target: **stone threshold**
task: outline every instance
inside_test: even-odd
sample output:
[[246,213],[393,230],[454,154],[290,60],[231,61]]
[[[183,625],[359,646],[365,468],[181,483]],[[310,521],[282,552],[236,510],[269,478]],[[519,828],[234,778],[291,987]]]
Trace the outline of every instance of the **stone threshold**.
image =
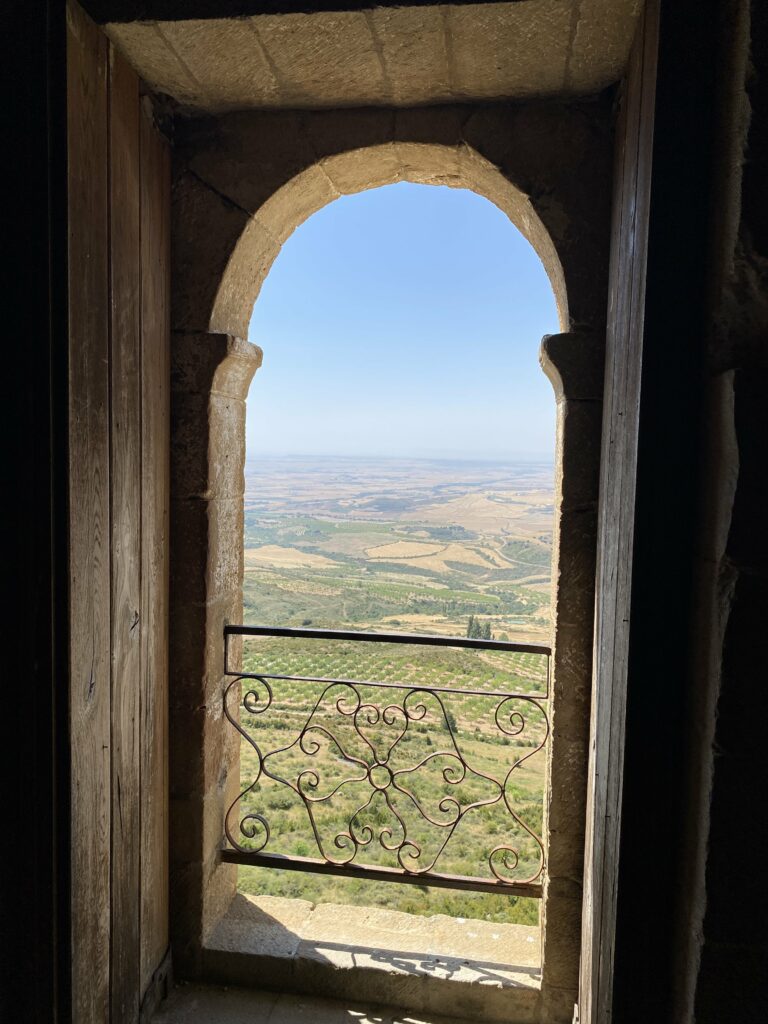
[[540,935],[539,928],[436,916],[428,918],[379,908],[360,908],[273,897],[252,897],[239,893],[204,945],[203,970],[206,980],[222,984],[356,1000],[435,1014],[520,1024],[534,1022],[540,995]]
[[175,988],[151,1019],[151,1024],[477,1024],[477,1021],[464,1021],[432,1015],[414,1015],[410,1010],[309,996],[276,993],[265,991],[181,983]]

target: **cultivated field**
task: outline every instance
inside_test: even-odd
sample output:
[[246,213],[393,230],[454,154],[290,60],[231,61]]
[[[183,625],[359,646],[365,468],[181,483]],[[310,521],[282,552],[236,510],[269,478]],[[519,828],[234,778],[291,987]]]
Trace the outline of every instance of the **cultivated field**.
[[[545,761],[545,717],[534,697],[546,692],[546,662],[540,656],[331,641],[261,639],[245,643],[245,671],[404,685],[402,689],[274,680],[274,701],[263,715],[242,712],[241,720],[264,753],[277,750],[264,766],[309,797],[315,833],[304,800],[288,785],[265,777],[245,799],[243,811],[265,816],[272,832],[265,852],[314,857],[345,860],[358,840],[356,863],[398,866],[396,847],[408,836],[400,855],[410,864],[443,872],[493,878],[488,856],[497,847],[511,847],[520,859],[511,871],[502,864],[503,850],[491,857],[503,876],[521,880],[537,873],[539,846],[505,808],[502,787],[524,825],[540,835]],[[251,624],[466,635],[470,619],[498,639],[547,642],[549,635],[552,506],[551,469],[543,466],[453,463],[289,459],[249,466],[246,474],[244,621]],[[264,869],[240,868],[242,890],[306,898],[525,923],[537,921],[538,901],[332,878]],[[371,787],[366,765],[386,759],[398,785],[383,792]],[[259,760],[245,740],[240,763],[243,788],[251,782]],[[422,686],[446,688],[438,697],[407,694]],[[458,693],[467,689],[488,691],[486,696]]]

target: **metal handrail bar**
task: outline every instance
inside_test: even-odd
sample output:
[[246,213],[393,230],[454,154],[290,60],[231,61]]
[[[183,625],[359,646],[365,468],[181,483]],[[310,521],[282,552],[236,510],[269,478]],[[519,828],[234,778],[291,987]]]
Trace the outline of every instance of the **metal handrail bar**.
[[229,636],[273,637],[341,640],[446,647],[480,650],[503,651],[514,653],[528,653],[551,656],[552,651],[549,645],[521,643],[507,641],[448,636],[439,634],[384,633],[342,630],[236,625],[226,624],[224,628],[225,652],[225,675],[242,674],[228,669]]
[[379,689],[390,689],[420,691],[432,693],[445,693],[454,696],[473,696],[515,698],[534,700],[548,700],[547,694],[512,691],[470,689],[430,685],[421,685],[411,682],[384,682],[380,681],[330,677],[316,677],[265,673],[261,672],[255,673],[232,671],[225,674],[243,680],[279,680],[293,682],[319,683],[329,685],[364,686]]
[[514,895],[537,899],[542,899],[544,885],[540,882],[523,882],[517,883],[485,878],[433,872],[425,873],[408,873],[396,868],[363,865],[339,864],[315,858],[246,852],[225,848],[221,852],[222,862],[255,867],[263,867],[321,874],[373,881],[395,882],[401,884],[410,884],[425,888],[446,888],[459,891],[482,892],[498,895],[510,896]]

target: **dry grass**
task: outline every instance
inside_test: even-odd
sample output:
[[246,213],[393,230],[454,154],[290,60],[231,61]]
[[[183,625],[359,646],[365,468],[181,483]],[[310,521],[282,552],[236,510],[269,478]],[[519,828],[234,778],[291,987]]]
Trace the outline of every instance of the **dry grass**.
[[298,549],[276,545],[266,545],[259,547],[246,549],[244,553],[246,568],[252,565],[273,568],[305,568],[322,569],[339,567],[337,562],[322,555],[300,551]]
[[[510,532],[521,539],[529,539],[543,533],[549,533],[552,527],[551,492],[537,492],[522,494],[514,492],[502,492],[491,497],[486,494],[470,494],[418,510],[418,519],[423,522],[438,525],[460,524],[476,532],[499,536]],[[399,518],[406,519],[411,517],[407,515]]]
[[[369,560],[376,562],[380,560],[424,568],[443,573],[450,573],[449,562],[474,565],[492,569],[496,562],[491,560],[492,552],[455,543],[438,546],[413,542],[398,542],[379,546],[368,551]],[[406,549],[411,550],[412,554],[404,553]],[[397,554],[396,549],[403,553]]]
[[440,553],[445,550],[446,545],[407,541],[399,541],[380,545],[367,549],[366,553],[369,557],[389,560],[394,559],[402,559],[419,558]]

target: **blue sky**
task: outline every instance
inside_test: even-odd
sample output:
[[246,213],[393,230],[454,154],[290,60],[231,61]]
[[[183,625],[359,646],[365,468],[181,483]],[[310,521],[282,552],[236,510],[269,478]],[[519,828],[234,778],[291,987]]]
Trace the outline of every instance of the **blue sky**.
[[248,337],[264,350],[264,361],[251,386],[247,409],[247,457],[286,453],[500,459],[553,458],[555,409],[552,388],[537,364],[541,335],[558,331],[556,307],[546,273],[532,248],[504,215],[488,201],[468,191],[400,183],[340,199],[315,214],[287,239],[265,282],[254,309]]

